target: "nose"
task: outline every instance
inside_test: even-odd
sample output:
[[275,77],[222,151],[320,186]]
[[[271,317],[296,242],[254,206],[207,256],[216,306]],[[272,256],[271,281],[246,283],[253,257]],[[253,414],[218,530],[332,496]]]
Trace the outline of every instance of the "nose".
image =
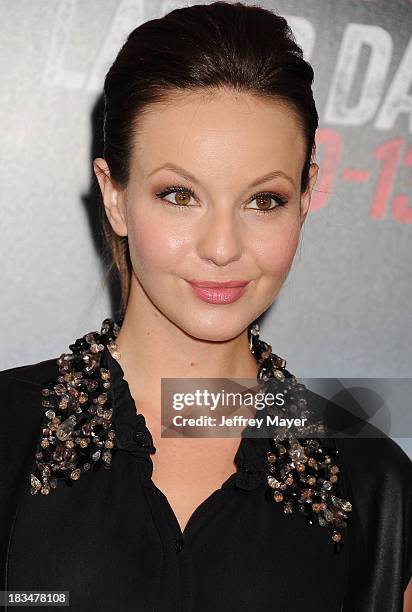
[[240,223],[234,216],[233,211],[212,210],[207,216],[202,219],[202,223],[197,242],[197,249],[198,253],[201,258],[212,262],[219,266],[224,266],[239,259],[242,255],[244,242],[242,238]]

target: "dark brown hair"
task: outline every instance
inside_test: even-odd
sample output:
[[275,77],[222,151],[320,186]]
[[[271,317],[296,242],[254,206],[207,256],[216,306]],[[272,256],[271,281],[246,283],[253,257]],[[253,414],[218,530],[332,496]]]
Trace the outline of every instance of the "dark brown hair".
[[[104,88],[104,156],[109,168],[112,180],[120,189],[128,184],[133,137],[136,131],[138,119],[150,104],[165,102],[174,94],[186,91],[213,90],[224,88],[268,98],[286,104],[294,112],[303,132],[306,144],[306,156],[301,178],[301,191],[305,192],[308,186],[310,164],[315,154],[315,133],[318,126],[318,116],[311,88],[314,75],[311,65],[306,61],[285,18],[261,7],[220,1],[209,4],[202,4],[173,10],[161,18],[145,22],[130,33],[105,77]],[[110,252],[109,272],[114,268],[120,276],[123,308],[127,305],[132,270],[127,237],[120,237],[113,231],[102,206],[102,223],[104,236]]]

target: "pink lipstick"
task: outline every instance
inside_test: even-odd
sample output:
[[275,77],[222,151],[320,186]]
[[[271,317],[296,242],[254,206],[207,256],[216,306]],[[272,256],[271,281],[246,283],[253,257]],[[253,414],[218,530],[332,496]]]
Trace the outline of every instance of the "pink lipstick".
[[198,297],[207,302],[215,304],[226,304],[231,303],[239,299],[244,292],[249,281],[231,280],[222,282],[214,281],[201,281],[195,280],[193,281],[188,281],[194,291]]

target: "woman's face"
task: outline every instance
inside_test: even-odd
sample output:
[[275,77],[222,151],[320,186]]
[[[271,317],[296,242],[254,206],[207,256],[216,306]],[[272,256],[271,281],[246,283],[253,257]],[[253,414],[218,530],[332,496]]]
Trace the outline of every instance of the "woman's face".
[[[137,291],[144,290],[153,307],[190,335],[205,340],[226,340],[237,336],[273,302],[288,274],[298,245],[301,227],[307,213],[318,167],[312,163],[310,187],[305,194],[300,194],[300,177],[305,157],[305,143],[298,123],[292,111],[277,103],[250,95],[219,91],[211,96],[194,92],[174,98],[170,105],[155,105],[142,117],[135,135],[129,182],[125,190],[104,195],[111,227],[120,235],[127,235]],[[213,303],[218,296],[214,290],[203,292],[203,299],[188,281],[218,281],[248,281],[240,296],[232,302],[236,289],[223,294],[224,303]]]

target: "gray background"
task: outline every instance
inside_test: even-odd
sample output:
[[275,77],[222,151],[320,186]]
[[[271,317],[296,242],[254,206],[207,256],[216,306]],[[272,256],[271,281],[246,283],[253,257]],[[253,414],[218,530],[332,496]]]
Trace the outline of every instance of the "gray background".
[[[287,368],[298,377],[411,378],[411,275],[412,55],[412,4],[406,0],[339,0],[292,0],[259,3],[285,15],[315,72],[314,92],[321,123],[317,138],[320,176],[292,270],[275,304],[261,320],[261,337],[271,343],[273,351],[287,359]],[[2,323],[0,369],[38,362],[64,353],[75,338],[100,327],[102,319],[116,313],[118,295],[114,282],[104,283],[104,267],[98,235],[98,200],[91,195],[93,157],[100,154],[100,133],[92,130],[92,117],[102,90],[104,76],[128,33],[142,22],[189,3],[151,0],[4,0],[0,3],[1,39],[0,68],[0,117],[2,138],[0,271]],[[397,442],[412,455],[412,425]]]

